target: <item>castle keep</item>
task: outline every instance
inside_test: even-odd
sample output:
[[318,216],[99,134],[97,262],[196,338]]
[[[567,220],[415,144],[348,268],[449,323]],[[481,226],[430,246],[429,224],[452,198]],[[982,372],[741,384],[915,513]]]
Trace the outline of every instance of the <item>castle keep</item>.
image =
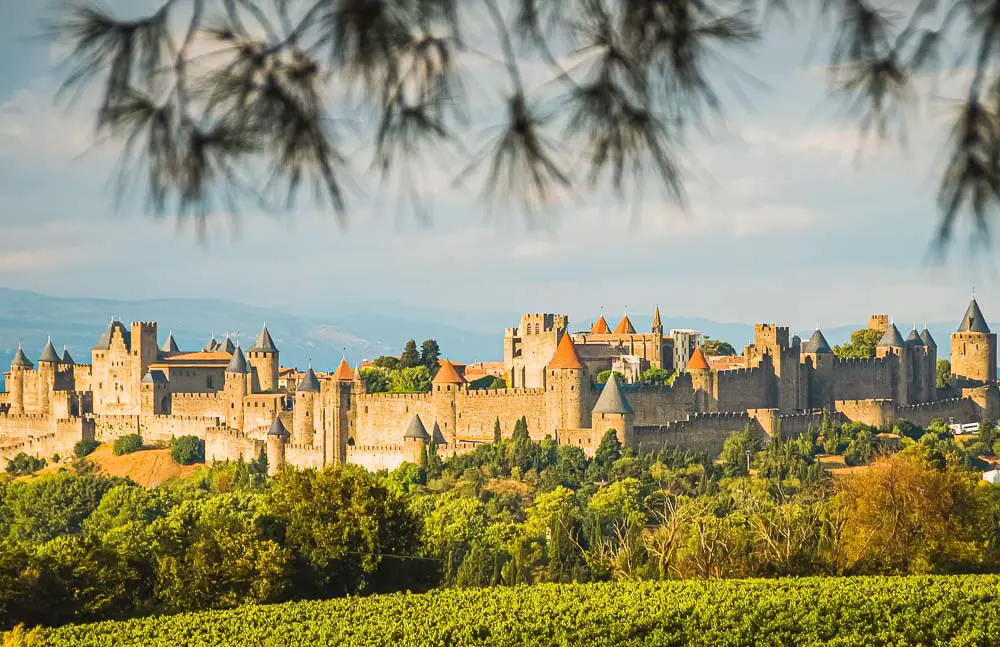
[[[67,351],[58,355],[50,338],[34,365],[19,345],[6,376],[7,393],[0,393],[0,458],[4,463],[21,451],[41,457],[68,456],[79,439],[110,440],[127,433],[140,433],[147,442],[168,441],[175,436],[192,435],[205,439],[207,460],[254,459],[265,452],[272,472],[286,464],[312,467],[354,462],[371,469],[394,468],[404,461],[417,462],[430,444],[442,455],[461,453],[492,440],[496,423],[507,437],[523,415],[533,439],[551,435],[557,442],[576,445],[591,454],[607,430],[615,430],[625,447],[653,452],[668,446],[718,453],[726,436],[751,424],[767,435],[796,436],[825,415],[879,426],[901,417],[924,426],[936,417],[963,422],[997,419],[1000,410],[996,374],[997,342],[977,302],[973,299],[952,338],[952,385],[947,391],[936,388],[937,344],[926,329],[903,335],[884,315],[873,316],[868,326],[882,334],[873,359],[838,359],[819,329],[805,342],[789,336],[788,328],[766,323],[755,326],[754,339],[731,369],[713,369],[698,344],[694,331],[663,332],[658,309],[650,333],[638,333],[626,315],[613,330],[602,317],[585,332],[571,332],[566,315],[527,314],[504,334],[504,366],[511,388],[473,390],[453,364],[443,359],[428,394],[368,393],[359,373],[343,359],[332,374],[320,378],[310,366],[290,389],[279,365],[279,351],[265,324],[252,346],[245,350],[229,339],[209,341],[200,351],[183,352],[170,333],[161,345],[156,322],[109,323],[91,351],[90,364],[77,364]],[[602,371],[623,369],[628,381],[650,367],[679,371],[671,384],[620,384],[614,376],[602,387],[593,378]]]

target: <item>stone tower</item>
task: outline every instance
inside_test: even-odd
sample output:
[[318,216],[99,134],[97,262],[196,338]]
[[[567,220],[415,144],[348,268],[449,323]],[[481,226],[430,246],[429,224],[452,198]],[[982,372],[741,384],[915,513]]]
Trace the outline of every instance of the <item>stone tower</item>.
[[170,415],[169,381],[161,370],[151,370],[144,375],[140,384],[140,412],[144,415]]
[[355,375],[345,359],[343,358],[329,381],[322,383],[322,397],[326,414],[323,423],[323,432],[325,448],[325,464],[342,465],[346,460],[346,450],[350,424],[350,415]]
[[590,428],[590,386],[585,367],[580,358],[570,335],[567,331],[562,337],[546,368],[544,388],[545,392],[547,423],[543,433],[553,435],[557,440],[559,430]]
[[426,446],[431,439],[418,415],[415,413],[403,437],[403,457],[405,461],[419,465]]
[[717,409],[714,392],[712,376],[710,367],[701,348],[697,347],[693,352],[685,368],[691,379],[696,409],[700,412],[711,412]]
[[172,334],[172,330],[168,332],[168,336],[163,344],[160,348],[160,354],[164,357],[169,357],[180,352],[179,348]]
[[937,353],[938,347],[929,330],[925,325],[920,335],[927,355],[927,363],[926,370],[929,372],[926,378],[932,400],[937,400]]
[[914,325],[905,340],[906,345],[909,356],[908,390],[911,404],[928,402],[934,400],[936,376],[934,371],[927,372],[930,355],[924,344],[921,334]]
[[537,314],[522,314],[519,328],[506,328],[504,340],[504,360],[505,366],[511,367],[511,386],[518,388],[541,388],[545,382],[545,366],[555,351],[561,337],[568,329],[569,322],[566,316],[547,313]]
[[957,386],[975,386],[993,382],[997,380],[997,344],[996,334],[992,333],[982,312],[974,297],[969,305],[957,331],[951,335],[951,373]]
[[298,445],[312,446],[314,442],[316,425],[315,416],[316,406],[321,390],[319,382],[313,369],[310,365],[296,388],[293,413],[292,443]]
[[55,387],[55,378],[58,365],[61,360],[52,343],[50,336],[38,360],[38,375],[36,400],[39,414],[47,415],[51,413],[51,396]]
[[466,389],[466,382],[448,359],[441,359],[439,369],[432,382],[432,405],[435,417],[434,421],[448,445],[454,447],[457,431],[457,420],[456,401],[460,391]]
[[226,404],[226,422],[229,427],[243,431],[245,420],[246,397],[249,393],[249,368],[242,350],[237,343],[234,349],[231,359],[225,371],[224,380],[224,396]]
[[15,414],[24,414],[24,390],[25,372],[33,370],[34,366],[24,353],[20,341],[17,350],[11,364],[11,368],[8,379],[8,389],[10,392],[10,413]]
[[893,387],[893,397],[898,405],[908,405],[910,401],[909,387],[912,355],[898,329],[894,323],[891,323],[876,346],[876,357],[884,359],[895,357],[897,362]]
[[285,449],[289,438],[289,434],[278,416],[276,416],[267,434],[266,441],[266,453],[268,468],[268,475],[273,476],[279,472],[285,465]]
[[131,322],[130,347],[133,379],[141,379],[148,371],[149,366],[157,361],[159,350],[157,342],[157,322]]
[[276,391],[278,387],[279,352],[273,341],[265,323],[260,334],[257,338],[254,346],[249,349],[246,357],[257,378],[260,390],[264,392]]
[[599,443],[605,433],[610,429],[614,429],[623,448],[638,449],[634,431],[634,412],[618,385],[616,376],[612,373],[602,390],[592,411],[592,425],[595,437],[594,444]]
[[831,406],[835,398],[832,392],[833,378],[833,366],[834,356],[831,348],[821,330],[817,328],[809,339],[800,345],[800,351],[801,361],[805,364],[811,365],[811,370],[806,370],[801,373],[807,382],[805,387],[807,394],[809,407],[824,407]]

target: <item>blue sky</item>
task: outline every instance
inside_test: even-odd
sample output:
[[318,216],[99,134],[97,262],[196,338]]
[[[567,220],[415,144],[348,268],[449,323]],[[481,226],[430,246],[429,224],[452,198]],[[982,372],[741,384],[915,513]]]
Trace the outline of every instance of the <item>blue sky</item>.
[[[730,101],[723,122],[690,142],[688,156],[690,209],[686,215],[650,192],[637,223],[628,207],[601,193],[564,205],[547,226],[529,226],[519,214],[498,212],[489,217],[474,190],[447,190],[447,169],[434,167],[420,180],[430,194],[439,191],[429,227],[395,206],[395,196],[377,198],[377,185],[369,186],[369,197],[355,202],[344,230],[333,217],[306,206],[287,217],[244,213],[237,221],[217,217],[207,242],[169,216],[158,220],[131,206],[116,212],[107,186],[115,151],[92,146],[90,113],[54,105],[56,53],[49,42],[28,39],[40,30],[40,2],[13,0],[0,4],[0,52],[7,63],[0,70],[0,285],[53,294],[133,299],[147,297],[218,297],[310,315],[333,315],[374,301],[446,310],[567,312],[575,322],[591,318],[601,305],[614,315],[627,305],[631,312],[650,312],[655,304],[675,316],[702,316],[722,321],[775,321],[798,329],[865,321],[870,312],[887,312],[903,323],[960,319],[974,284],[986,315],[1000,320],[1000,291],[991,257],[970,255],[961,237],[943,264],[929,264],[928,253],[937,220],[934,198],[941,155],[943,101],[935,101],[909,122],[909,146],[869,147],[859,156],[855,131],[835,117],[834,105],[827,102],[820,53],[808,54],[808,42],[823,39],[810,23],[793,32],[779,23],[762,47],[729,56],[760,82],[746,87],[750,106]],[[500,71],[485,65],[478,79],[500,78]],[[495,85],[472,88],[488,99]],[[489,128],[489,111],[473,130]],[[364,169],[363,150],[357,154],[359,177]]]

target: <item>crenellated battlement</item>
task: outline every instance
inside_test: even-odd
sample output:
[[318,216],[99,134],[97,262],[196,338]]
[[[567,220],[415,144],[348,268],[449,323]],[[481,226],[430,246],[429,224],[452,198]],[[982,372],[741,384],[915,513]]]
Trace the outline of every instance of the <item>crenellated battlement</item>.
[[541,388],[519,388],[481,389],[471,389],[462,393],[463,397],[478,398],[540,395],[545,395],[545,389]]
[[686,420],[682,421],[674,421],[677,422],[689,422],[709,420],[722,420],[749,419],[749,414],[745,411],[737,412],[701,412],[689,414]]
[[398,444],[380,443],[381,444],[361,445],[348,445],[347,450],[348,454],[355,452],[399,452],[403,450],[402,444]]
[[432,393],[367,393],[358,395],[359,402],[382,400],[406,400],[413,401],[430,400]]
[[170,398],[180,400],[216,400],[222,397],[222,391],[215,391],[217,392],[205,393],[172,393]]
[[888,356],[884,357],[864,358],[840,358],[835,356],[833,362],[834,366],[861,367],[872,367],[886,364],[888,360]]
[[956,397],[933,401],[933,402],[922,403],[900,406],[897,407],[897,412],[914,411],[927,411],[941,409],[951,408],[958,404],[963,403],[964,399]]

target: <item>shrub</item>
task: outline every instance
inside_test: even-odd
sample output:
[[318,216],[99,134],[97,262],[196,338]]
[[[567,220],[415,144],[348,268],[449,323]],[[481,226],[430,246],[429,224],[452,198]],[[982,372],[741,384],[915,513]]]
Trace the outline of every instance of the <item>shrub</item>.
[[77,442],[74,446],[74,455],[78,458],[82,458],[93,452],[100,444],[98,441],[90,439],[85,439]]
[[120,437],[114,441],[113,451],[116,456],[132,453],[141,449],[143,445],[143,441],[140,434],[128,434]]
[[6,469],[7,473],[13,476],[20,476],[30,474],[44,467],[47,462],[43,459],[37,458],[21,452],[8,462]]
[[189,465],[198,462],[204,462],[205,458],[205,444],[203,440],[193,435],[187,435],[174,438],[171,443],[171,455],[174,461],[182,465]]

